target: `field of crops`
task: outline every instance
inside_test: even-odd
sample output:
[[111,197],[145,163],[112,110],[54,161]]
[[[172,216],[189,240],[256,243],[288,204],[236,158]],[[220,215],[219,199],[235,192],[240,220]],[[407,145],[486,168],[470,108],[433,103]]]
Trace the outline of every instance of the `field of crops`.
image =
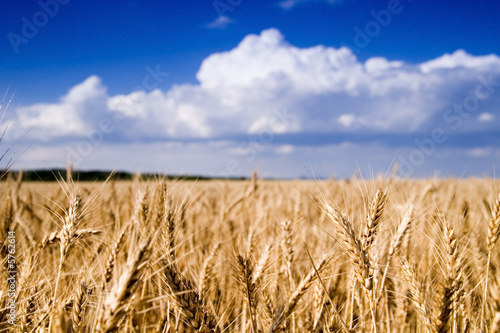
[[255,178],[247,181],[110,181],[103,183],[80,183],[71,181],[26,183],[12,179],[0,183],[2,198],[0,202],[1,237],[0,332],[293,332],[498,332],[500,328],[500,245],[496,244],[500,229],[500,182],[490,179],[446,180],[439,179],[407,180],[402,179],[307,181],[267,181]]

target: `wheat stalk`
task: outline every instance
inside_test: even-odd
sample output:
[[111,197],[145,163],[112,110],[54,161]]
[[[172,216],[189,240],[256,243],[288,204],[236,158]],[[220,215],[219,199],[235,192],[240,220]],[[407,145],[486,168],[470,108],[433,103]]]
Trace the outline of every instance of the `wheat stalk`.
[[210,252],[208,256],[205,260],[202,267],[200,276],[198,280],[199,282],[199,288],[198,288],[200,296],[203,297],[206,295],[212,278],[213,271],[215,264],[215,257],[221,246],[221,242],[217,242],[213,247]]
[[317,269],[313,269],[303,278],[289,298],[287,303],[279,308],[275,316],[270,328],[269,333],[278,332],[286,319],[291,316],[296,309],[298,303],[303,296],[306,292],[312,285],[317,275],[315,271],[321,272],[325,266],[327,262],[327,258],[325,257],[319,262]]

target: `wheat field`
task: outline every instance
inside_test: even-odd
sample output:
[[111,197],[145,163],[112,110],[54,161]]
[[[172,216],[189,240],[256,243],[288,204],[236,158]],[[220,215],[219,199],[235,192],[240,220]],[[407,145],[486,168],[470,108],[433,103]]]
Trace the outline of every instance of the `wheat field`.
[[0,332],[293,332],[500,332],[500,308],[499,245],[495,246],[500,232],[500,211],[499,182],[492,179],[437,179],[415,180],[394,179],[309,181],[260,181],[255,174],[251,181],[214,181],[144,180],[86,183],[67,180],[51,183],[27,183],[11,178],[1,183],[1,220],[2,280],[0,292]]

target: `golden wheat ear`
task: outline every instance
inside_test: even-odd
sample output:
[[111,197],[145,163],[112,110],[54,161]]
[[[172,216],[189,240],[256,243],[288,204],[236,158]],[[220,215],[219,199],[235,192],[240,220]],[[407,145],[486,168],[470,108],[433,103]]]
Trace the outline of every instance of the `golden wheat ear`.
[[380,225],[385,207],[387,203],[387,197],[385,193],[380,189],[378,189],[370,204],[362,236],[362,247],[365,252],[370,253],[374,241]]
[[481,330],[484,331],[485,327],[485,317],[484,319],[486,309],[489,291],[488,287],[488,283],[491,261],[491,255],[494,248],[498,240],[500,233],[500,193],[495,202],[491,208],[491,212],[488,227],[488,235],[487,242],[488,256],[486,266],[486,273],[484,287],[484,298],[481,315]]
[[249,310],[252,324],[252,329],[253,333],[258,333],[258,328],[256,312],[257,310],[257,286],[254,280],[254,268],[252,260],[249,255],[241,256],[243,255],[236,255],[236,259],[237,271],[238,279],[241,286],[243,297],[247,300],[248,310]]
[[82,282],[77,289],[77,291],[72,301],[72,323],[73,331],[77,332],[81,331],[83,324],[83,319],[89,302],[89,298],[90,290],[86,282]]
[[107,295],[103,303],[103,309],[100,316],[98,329],[102,332],[116,332],[120,329],[122,320],[126,313],[126,307],[137,287],[140,281],[149,258],[151,247],[151,237],[142,241],[134,252],[128,258],[123,271]]
[[416,270],[407,260],[404,255],[399,255],[398,258],[400,262],[401,272],[403,280],[408,286],[410,293],[410,299],[415,310],[424,324],[428,332],[434,332],[435,322],[433,315],[433,308],[428,302],[429,297],[428,296],[423,282],[418,275]]

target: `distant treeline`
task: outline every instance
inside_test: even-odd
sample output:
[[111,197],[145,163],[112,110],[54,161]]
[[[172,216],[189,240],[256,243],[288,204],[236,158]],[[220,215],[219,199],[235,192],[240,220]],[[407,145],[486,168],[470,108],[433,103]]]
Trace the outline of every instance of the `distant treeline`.
[[[222,179],[220,178],[191,175],[182,175],[174,176],[170,175],[146,173],[144,174],[137,174],[120,171],[110,172],[112,171],[79,171],[75,170],[71,172],[73,180],[78,181],[103,181],[109,178],[113,180],[131,180],[137,177],[141,177],[144,180],[165,179],[174,180],[209,180]],[[2,173],[1,181],[5,180],[11,177],[17,179],[20,173],[22,173],[22,181],[54,181],[68,178],[66,169],[45,169],[43,170],[6,171]],[[249,178],[241,177],[239,178],[229,178],[232,180],[243,180]]]

